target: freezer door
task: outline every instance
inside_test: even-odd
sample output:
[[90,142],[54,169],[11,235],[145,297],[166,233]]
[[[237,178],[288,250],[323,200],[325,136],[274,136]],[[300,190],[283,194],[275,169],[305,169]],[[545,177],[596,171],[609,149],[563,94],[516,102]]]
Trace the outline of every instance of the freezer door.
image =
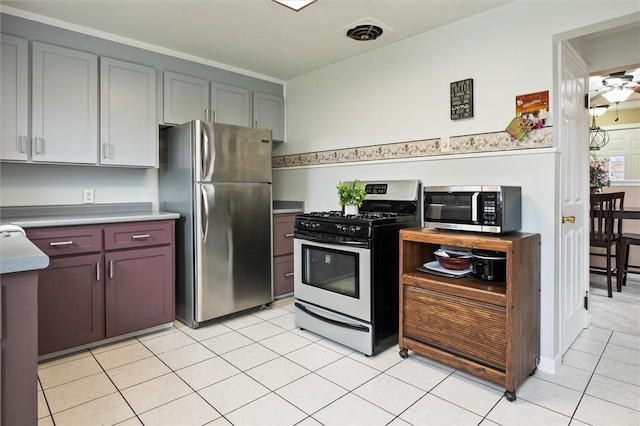
[[196,241],[196,295],[195,306],[197,322],[202,322],[268,303],[273,300],[272,284],[271,211],[271,184],[223,184],[198,184],[194,186],[197,203],[194,240]]
[[197,151],[195,169],[201,168],[198,181],[205,182],[272,182],[272,148],[271,131],[218,123],[196,122],[196,138],[198,147]]

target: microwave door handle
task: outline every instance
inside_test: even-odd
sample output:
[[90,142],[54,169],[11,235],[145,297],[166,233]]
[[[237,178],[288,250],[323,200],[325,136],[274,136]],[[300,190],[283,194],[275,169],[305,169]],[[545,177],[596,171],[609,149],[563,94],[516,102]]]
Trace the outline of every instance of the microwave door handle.
[[475,192],[472,196],[471,215],[472,224],[473,223],[478,223],[478,198],[480,193],[479,192]]

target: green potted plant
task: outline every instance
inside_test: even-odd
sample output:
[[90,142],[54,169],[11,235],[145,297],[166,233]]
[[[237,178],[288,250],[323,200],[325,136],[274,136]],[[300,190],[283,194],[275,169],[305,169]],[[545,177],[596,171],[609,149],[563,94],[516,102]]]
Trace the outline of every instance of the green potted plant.
[[339,201],[339,205],[345,208],[345,215],[353,215],[358,214],[358,209],[362,204],[366,196],[365,188],[366,184],[355,179],[353,182],[344,182],[340,181],[336,186],[338,190]]

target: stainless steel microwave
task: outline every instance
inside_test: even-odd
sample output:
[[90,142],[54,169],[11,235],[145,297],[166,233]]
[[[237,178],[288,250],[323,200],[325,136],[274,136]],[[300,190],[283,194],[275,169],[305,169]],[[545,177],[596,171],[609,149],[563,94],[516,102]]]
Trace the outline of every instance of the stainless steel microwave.
[[469,231],[498,234],[519,230],[521,226],[521,187],[509,186],[427,186],[423,188],[424,218],[424,226],[434,228]]

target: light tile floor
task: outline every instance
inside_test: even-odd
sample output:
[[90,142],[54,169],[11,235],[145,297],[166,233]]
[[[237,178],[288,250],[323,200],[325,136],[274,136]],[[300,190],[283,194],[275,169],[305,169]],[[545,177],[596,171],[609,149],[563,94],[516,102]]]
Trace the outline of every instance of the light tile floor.
[[39,367],[39,424],[72,425],[102,424],[143,425],[292,425],[296,424],[385,425],[479,425],[640,425],[640,337],[596,328],[585,329],[567,354],[563,366],[555,376],[538,371],[518,388],[516,402],[507,402],[500,387],[410,352],[409,359],[400,359],[397,346],[373,357],[366,357],[345,347],[294,327],[293,299],[275,301],[272,307],[195,330],[176,322],[174,328],[41,363]]

